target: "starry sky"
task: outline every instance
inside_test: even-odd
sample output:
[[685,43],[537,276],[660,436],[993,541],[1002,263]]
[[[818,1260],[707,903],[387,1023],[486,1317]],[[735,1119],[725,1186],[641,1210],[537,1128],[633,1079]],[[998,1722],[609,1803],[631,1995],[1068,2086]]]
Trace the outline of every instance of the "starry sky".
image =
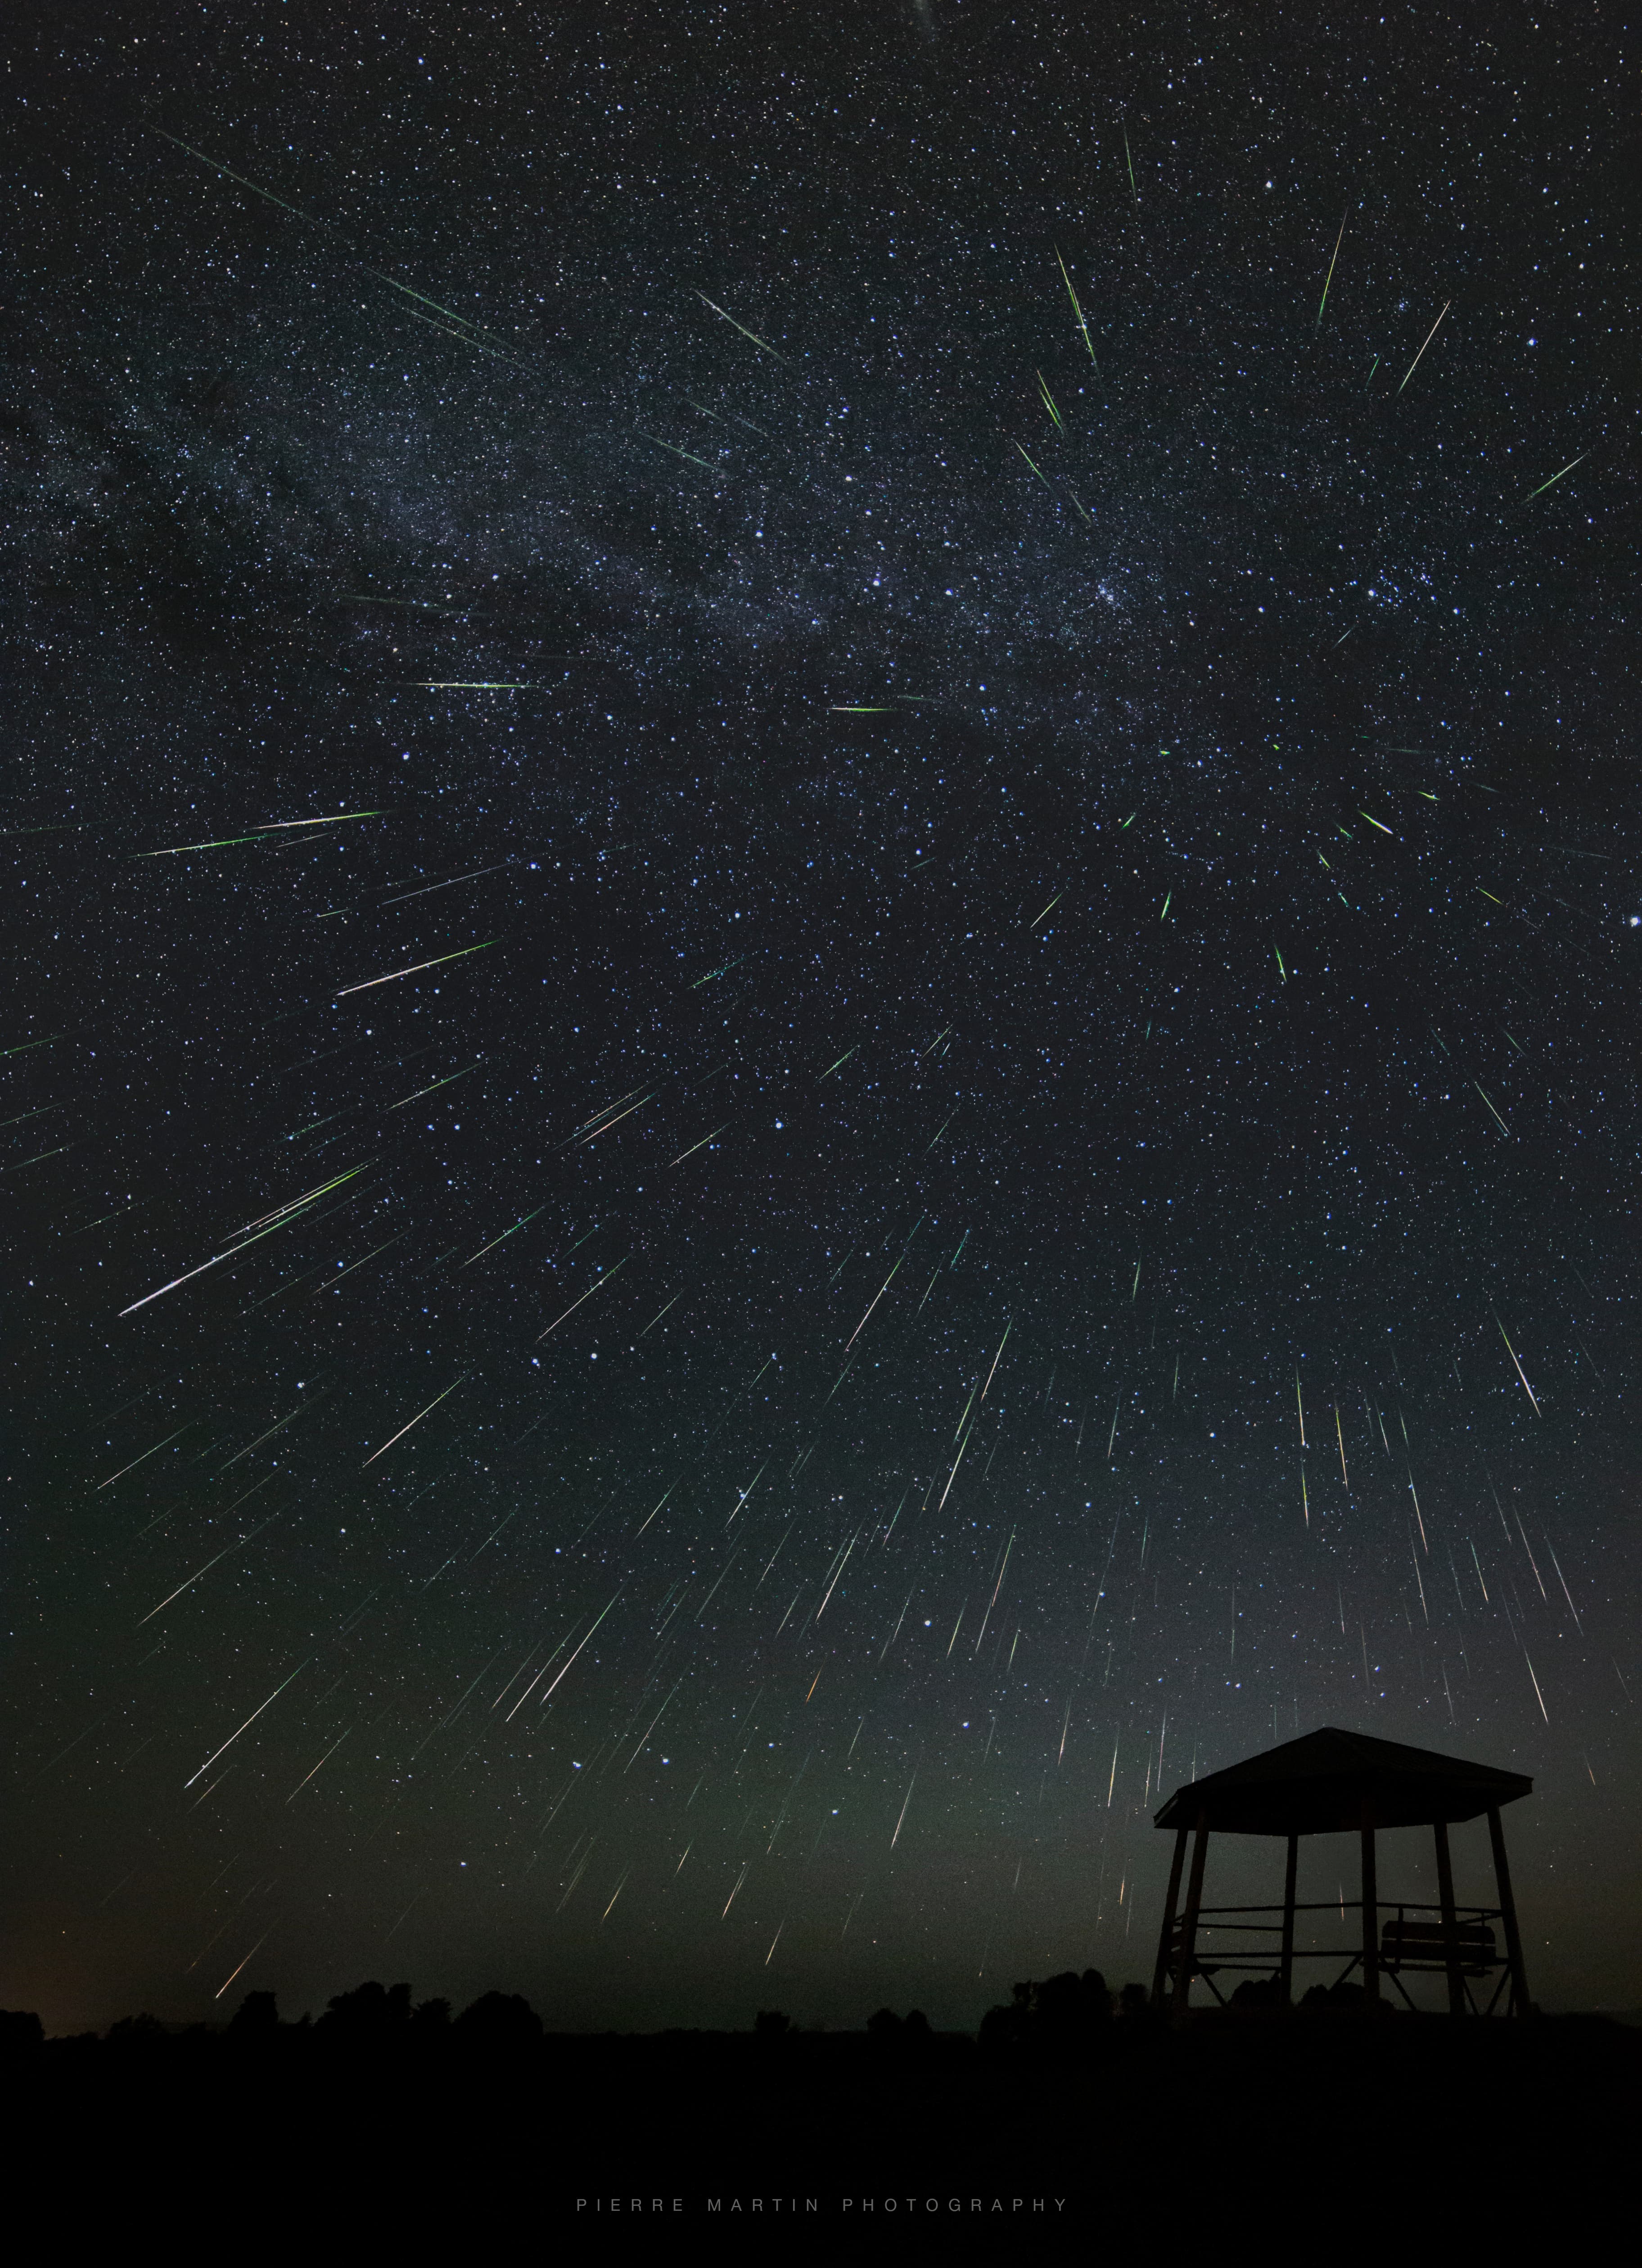
[[[292,2014],[372,1974],[460,2000],[499,1985],[564,2027],[859,2021],[882,2001],[967,2027],[1018,1977],[1073,1967],[1148,1977],[1170,1843],[1150,1816],[1181,1781],[1329,1722],[1532,1773],[1509,1827],[1534,1993],[1550,2007],[1642,2004],[1624,1912],[1638,1877],[1636,1256],[1636,136],[1630,34],[1595,8],[1365,14],[1185,4],[1065,12],[941,0],[858,9],[320,7],[37,11],[5,81],[13,249],[4,282],[7,706],[0,863],[10,950],[0,1057],[7,1328],[4,1999],[65,2029],[133,2011],[209,2020],[260,1985]],[[1278,1895],[1272,1848],[1215,1849],[1208,1895]],[[1382,1895],[1433,1896],[1425,1839],[1384,1844]],[[1352,1850],[1307,1845],[1301,1896],[1351,1895]],[[1476,1828],[1455,1833],[1461,1897],[1490,1895]]]

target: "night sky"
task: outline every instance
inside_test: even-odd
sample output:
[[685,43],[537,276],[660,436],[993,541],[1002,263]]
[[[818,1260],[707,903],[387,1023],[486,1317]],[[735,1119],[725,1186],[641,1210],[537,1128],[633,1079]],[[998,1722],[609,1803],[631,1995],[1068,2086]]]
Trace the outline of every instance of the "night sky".
[[[860,2021],[883,2001],[967,2028],[1017,1979],[1071,1967],[1148,1978],[1170,1845],[1150,1816],[1180,1782],[1327,1723],[1532,1773],[1508,1824],[1534,1995],[1555,2007],[1642,2004],[1628,1904],[1638,1878],[1638,858],[1634,551],[1641,501],[1635,59],[1611,11],[1182,7],[1077,13],[936,0],[863,8],[289,8],[27,11],[6,79],[4,1000],[0,1015],[8,1384],[3,2000],[67,2029],[132,2012],[220,2019],[254,1985],[293,2014],[372,1975],[461,2001],[497,1985],[564,2028]],[[1215,1847],[1208,1896],[1278,1895],[1278,1850]],[[1428,1837],[1383,1841],[1381,1895],[1433,1896]],[[1346,1839],[1306,1847],[1301,1896],[1353,1895]],[[1483,1831],[1456,1832],[1461,1897],[1487,1894]]]

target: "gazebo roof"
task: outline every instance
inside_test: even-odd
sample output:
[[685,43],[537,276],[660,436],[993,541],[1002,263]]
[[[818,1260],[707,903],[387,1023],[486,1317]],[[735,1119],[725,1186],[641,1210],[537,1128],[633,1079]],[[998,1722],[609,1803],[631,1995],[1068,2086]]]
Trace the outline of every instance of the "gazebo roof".
[[1324,1727],[1177,1789],[1153,1818],[1160,1830],[1195,1826],[1201,1816],[1211,1830],[1271,1836],[1355,1831],[1364,1824],[1366,1801],[1369,1823],[1385,1828],[1466,1821],[1531,1793],[1531,1778],[1333,1727]]

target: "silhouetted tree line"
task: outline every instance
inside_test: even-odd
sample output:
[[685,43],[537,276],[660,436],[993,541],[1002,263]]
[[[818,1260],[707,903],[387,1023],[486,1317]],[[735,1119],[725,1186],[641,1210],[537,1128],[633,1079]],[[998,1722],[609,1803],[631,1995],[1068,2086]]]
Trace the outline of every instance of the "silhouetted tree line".
[[[317,2051],[468,2051],[495,2058],[527,2052],[545,2041],[543,2022],[522,1996],[491,1990],[456,2014],[445,1998],[414,2000],[410,1985],[369,1981],[332,1998],[317,2021],[306,2014],[295,2023],[282,2020],[273,1991],[248,1991],[226,2025],[174,2026],[145,2013],[120,2019],[102,2036],[92,2032],[53,2044],[127,2054],[165,2052],[189,2043],[223,2045],[238,2051],[282,2051],[306,2041]],[[1131,1984],[1115,1998],[1097,1970],[1015,1984],[1011,2004],[990,2009],[980,2026],[979,2048],[990,2056],[1098,2050],[1124,2029],[1132,2034],[1152,2022],[1144,1988]],[[911,2063],[961,2043],[961,2036],[937,2036],[924,2013],[916,2007],[903,2015],[881,2007],[865,2023],[866,2043],[875,2058]],[[0,2060],[12,2062],[46,2045],[40,2019],[32,2013],[0,2011]],[[792,2018],[781,2011],[758,2010],[752,2027],[755,2041],[771,2049],[802,2036]],[[666,2038],[700,2037],[700,2034],[672,2032]]]
[[991,2008],[983,2019],[978,2041],[983,2052],[991,2056],[1032,2055],[1082,2056],[1103,2054],[1122,2040],[1131,2041],[1152,2030],[1154,2021],[1145,1986],[1130,1983],[1115,1996],[1101,1972],[1090,1968],[1080,1974],[1068,1970],[1041,1982],[1014,1984],[1010,2003]]
[[[413,2000],[410,1984],[369,1981],[332,1998],[320,2017],[282,2021],[273,1991],[248,1991],[226,2025],[174,2026],[145,2013],[121,2018],[104,2035],[90,2032],[48,2043],[38,2014],[0,2010],[0,2067],[11,2069],[47,2050],[135,2058],[198,2051],[267,2057],[312,2053],[327,2059],[377,2054],[433,2055],[501,2062],[542,2049],[549,2041],[541,2018],[521,1995],[488,1991],[457,2014],[445,1998]],[[973,2043],[967,2035],[936,2033],[923,2011],[879,2008],[865,2021],[864,2049],[875,2064],[898,2068],[976,2049],[989,2061],[1093,2062],[1168,2036],[1172,2027],[1151,2006],[1146,1987],[1131,1982],[1115,1993],[1097,1970],[1014,1984],[1010,2002],[987,2011]],[[755,2051],[786,2057],[805,2035],[783,2011],[758,2010],[751,2031]],[[1366,1999],[1361,1986],[1350,1982],[1308,1989],[1298,2005],[1301,2015],[1359,2010]],[[1233,1994],[1228,2017],[1288,2011],[1274,1979],[1243,1981]],[[652,2036],[673,2044],[734,2039],[738,2035],[674,2029]],[[1560,2024],[1612,2032],[1607,2018],[1566,2018]],[[839,2046],[863,2035],[832,2034]]]
[[[541,2020],[521,1996],[492,1990],[454,2015],[449,2000],[435,1998],[414,2003],[408,1982],[388,1986],[371,1981],[332,1998],[317,2021],[306,2014],[295,2024],[282,2021],[273,1991],[248,1992],[225,2026],[175,2027],[146,2014],[120,2019],[102,2038],[92,2032],[56,2044],[103,2047],[116,2053],[158,2052],[190,2043],[212,2043],[253,2051],[310,2039],[317,2048],[348,2051],[438,2046],[497,2056],[538,2046],[545,2036]],[[11,2061],[44,2047],[46,2036],[37,2014],[0,2010],[0,2059]]]

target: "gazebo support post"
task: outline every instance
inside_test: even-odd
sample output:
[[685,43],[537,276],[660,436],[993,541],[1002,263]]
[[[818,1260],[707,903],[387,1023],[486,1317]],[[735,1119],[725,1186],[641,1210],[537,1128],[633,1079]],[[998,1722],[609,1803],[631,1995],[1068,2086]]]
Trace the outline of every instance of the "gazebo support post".
[[1361,1897],[1363,1989],[1369,2002],[1379,2003],[1380,1989],[1375,1833],[1372,1805],[1366,1800],[1363,1805],[1361,1831]]
[[1172,2000],[1173,2014],[1178,2021],[1187,2013],[1190,1984],[1195,1963],[1196,1940],[1209,1834],[1208,1813],[1201,1808],[1197,1815],[1179,1955]]
[[1280,1996],[1284,2007],[1292,2006],[1292,1998],[1298,1848],[1299,1836],[1292,1831],[1287,1837],[1286,1859],[1279,1972]]
[[1458,2017],[1465,2014],[1465,1989],[1462,1972],[1456,1933],[1456,1916],[1451,1858],[1446,1822],[1438,1820],[1433,1828],[1450,2016]]
[[1512,1981],[1511,2014],[1527,2016],[1530,2010],[1521,1947],[1498,1807],[1494,1805],[1487,1812],[1493,1861],[1506,1940],[1507,1962]]
[[1151,1998],[1152,2007],[1161,2010],[1167,1977],[1168,1962],[1189,1830],[1183,1823],[1177,1830],[1169,1877]]

